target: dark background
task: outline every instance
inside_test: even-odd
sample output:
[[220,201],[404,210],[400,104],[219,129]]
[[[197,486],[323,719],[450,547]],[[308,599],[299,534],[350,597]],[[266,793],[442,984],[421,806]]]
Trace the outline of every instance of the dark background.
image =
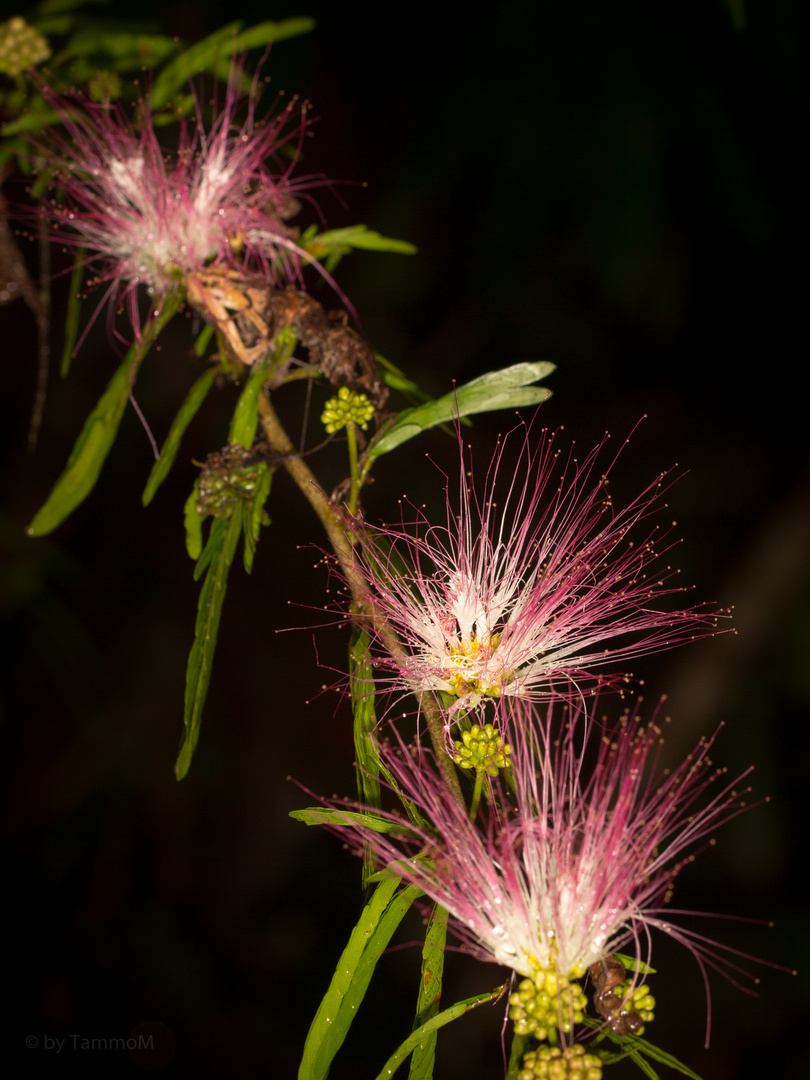
[[[617,503],[675,462],[688,474],[667,496],[684,542],[672,555],[697,597],[734,605],[737,632],[634,665],[650,704],[667,690],[673,758],[726,721],[714,756],[734,774],[755,762],[752,800],[771,799],[731,825],[677,884],[676,906],[774,921],[776,926],[708,920],[700,927],[710,937],[801,972],[797,978],[757,965],[758,998],[712,977],[712,1047],[702,1051],[705,992],[695,960],[669,941],[655,943],[657,1018],[650,1035],[707,1079],[805,1076],[808,951],[805,893],[810,621],[810,512],[803,310],[806,305],[806,6],[794,0],[748,2],[745,31],[718,0],[654,6],[639,1],[499,4],[482,17],[447,15],[442,5],[383,10],[350,4],[231,5],[168,2],[112,7],[118,13],[158,11],[166,29],[192,42],[238,14],[250,21],[312,13],[317,32],[275,48],[268,64],[274,87],[308,97],[318,121],[307,147],[306,169],[361,183],[319,192],[318,203],[331,228],[358,222],[418,244],[417,257],[356,253],[337,273],[373,345],[437,394],[484,371],[525,359],[551,359],[558,365],[542,419],[588,450],[608,428],[617,442],[646,414],[614,474]],[[152,452],[131,409],[93,496],[50,538],[29,541],[22,530],[46,497],[116,361],[101,318],[65,382],[53,377],[37,454],[26,454],[27,425],[35,387],[36,337],[32,315],[19,303],[0,311],[3,338],[0,616],[2,620],[1,750],[9,1012],[5,1055],[34,1072],[80,1067],[87,1075],[136,1075],[161,1063],[160,1052],[140,1064],[116,1053],[74,1049],[70,1036],[118,1038],[150,1030],[167,1049],[166,1077],[294,1077],[306,1030],[359,910],[358,864],[337,839],[289,820],[288,811],[311,802],[286,776],[321,794],[352,794],[350,715],[337,694],[319,692],[344,666],[345,631],[324,624],[318,524],[286,477],[279,473],[252,578],[234,566],[199,750],[187,780],[172,777],[197,595],[183,543],[181,510],[199,459],[225,441],[228,408],[213,400],[191,429],[173,475],[147,511],[139,503]],[[331,1073],[335,1080],[371,1079],[410,1029],[420,953],[414,945],[385,956],[372,986],[374,1007],[362,1012]],[[370,517],[394,516],[400,495],[441,508],[441,477],[423,454],[453,469],[453,442],[435,431],[380,464],[365,503]],[[181,319],[138,379],[138,400],[160,442],[197,369]],[[483,1009],[440,1034],[437,1080],[500,1077],[500,1009]],[[445,1002],[489,989],[503,977],[497,969],[450,955]],[[474,436],[481,462],[515,418],[501,414],[476,421]],[[54,285],[54,346],[66,285]],[[420,935],[416,915],[395,940],[403,946]],[[45,1035],[70,1040],[60,1055],[44,1048]]]

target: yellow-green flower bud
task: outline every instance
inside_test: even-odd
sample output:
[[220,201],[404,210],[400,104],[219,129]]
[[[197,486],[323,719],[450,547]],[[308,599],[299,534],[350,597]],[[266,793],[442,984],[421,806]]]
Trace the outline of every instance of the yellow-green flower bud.
[[454,743],[457,752],[453,759],[463,769],[475,769],[480,778],[486,775],[496,778],[500,769],[508,767],[511,747],[503,741],[501,734],[489,723],[482,728],[475,724],[468,730],[462,733],[462,739]]
[[530,1051],[524,1056],[521,1069],[518,1073],[518,1080],[602,1080],[602,1064],[599,1058],[587,1052],[582,1045],[577,1044],[566,1048],[554,1047],[541,1047],[536,1050]]
[[92,100],[98,102],[107,102],[120,98],[122,90],[122,81],[116,72],[105,70],[100,70],[89,80],[88,87],[89,95]]
[[586,1000],[585,994],[582,988],[554,970],[537,970],[534,978],[521,980],[517,990],[509,998],[509,1016],[514,1022],[516,1035],[532,1035],[540,1041],[548,1039],[551,1031],[558,1029],[566,1033],[570,1032],[575,1024],[582,1023]]
[[18,15],[0,24],[0,71],[13,77],[51,57],[51,51],[46,38]]
[[374,406],[365,394],[353,391],[344,386],[340,388],[337,395],[327,401],[322,414],[321,420],[329,434],[334,434],[342,428],[351,424],[366,430],[368,422],[374,414]]

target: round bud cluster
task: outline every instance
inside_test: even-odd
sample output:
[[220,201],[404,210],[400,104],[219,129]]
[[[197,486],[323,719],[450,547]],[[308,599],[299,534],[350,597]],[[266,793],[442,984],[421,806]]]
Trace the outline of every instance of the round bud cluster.
[[122,91],[122,80],[116,72],[105,70],[98,70],[88,83],[88,90],[91,100],[98,102],[107,102],[120,98]]
[[501,769],[507,767],[512,748],[503,741],[502,735],[489,723],[482,728],[475,723],[469,730],[462,733],[462,740],[454,743],[457,752],[453,760],[463,769],[475,769],[479,776],[487,775],[495,778]]
[[226,446],[223,450],[210,454],[200,477],[196,512],[202,517],[206,515],[227,519],[231,516],[234,506],[241,500],[250,500],[255,496],[257,484],[268,467],[266,463],[256,460],[252,452],[240,446]]
[[344,386],[340,388],[336,396],[328,400],[321,416],[321,420],[329,434],[334,434],[346,425],[357,425],[366,431],[368,422],[374,414],[374,406],[365,394],[353,391]]
[[50,57],[51,52],[46,38],[35,29],[29,26],[22,17],[16,16],[0,24],[0,72],[11,76],[15,76]]
[[582,1045],[577,1044],[563,1049],[556,1047],[541,1047],[534,1051],[529,1052],[523,1057],[522,1067],[517,1075],[519,1080],[602,1080],[602,1064],[597,1056],[587,1053]]
[[[631,983],[627,981],[615,987],[615,993],[623,999],[622,1005],[618,1012],[618,1017],[635,1011],[645,1024],[654,1020],[655,999],[651,993],[647,984],[640,985],[630,994]],[[645,1027],[640,1027],[634,1030],[635,1034],[642,1035]]]
[[515,1035],[532,1035],[540,1041],[548,1040],[551,1029],[559,1029],[566,1033],[570,1032],[574,1025],[582,1022],[586,1001],[584,992],[580,985],[552,970],[546,971],[541,970],[531,979],[524,979],[509,999],[510,1008],[509,1015],[514,1022]]

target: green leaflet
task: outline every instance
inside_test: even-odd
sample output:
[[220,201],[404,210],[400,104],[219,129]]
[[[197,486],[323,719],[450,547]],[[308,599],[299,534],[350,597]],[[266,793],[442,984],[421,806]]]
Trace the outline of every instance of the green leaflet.
[[[438,1015],[442,986],[448,914],[444,908],[435,904],[428,926],[422,953],[422,967],[414,1030],[418,1030]],[[408,1080],[432,1080],[437,1036],[437,1030],[432,1030],[422,1039],[413,1050]]]
[[254,440],[258,422],[258,412],[259,396],[262,385],[268,377],[268,370],[263,362],[256,362],[237,402],[231,422],[228,441],[232,445],[238,445],[250,449]]
[[245,509],[243,563],[245,570],[249,575],[252,571],[252,566],[261,526],[270,524],[270,520],[264,511],[264,506],[270,493],[272,482],[273,474],[270,468],[265,462],[259,466],[261,474],[252,501],[244,503]]
[[213,521],[206,547],[198,563],[209,566],[199,597],[194,642],[188,659],[184,708],[184,739],[174,767],[176,777],[179,781],[187,774],[198,739],[203,706],[206,698],[229,570],[234,557],[243,521],[244,503],[237,503],[229,520],[217,519]]
[[601,1050],[597,1051],[605,1064],[611,1064],[628,1057],[651,1080],[660,1080],[659,1074],[650,1062],[654,1061],[682,1074],[693,1080],[701,1080],[700,1076],[672,1055],[639,1036],[630,1034],[623,1036],[616,1035],[600,1021],[586,1017],[584,1023],[589,1027],[597,1030],[596,1042],[606,1038],[621,1047],[619,1052],[612,1053]]
[[394,832],[400,835],[410,834],[410,830],[401,823],[370,813],[364,812],[347,811],[340,809],[331,809],[324,807],[310,807],[289,812],[289,816],[307,825],[328,825],[347,826],[360,825],[380,833],[389,833]]
[[380,808],[379,755],[377,748],[377,714],[374,706],[375,694],[374,675],[368,649],[370,643],[365,630],[354,629],[349,647],[349,680],[354,718],[354,752],[356,756],[357,780],[357,796],[364,806]]
[[143,505],[148,506],[174,463],[184,433],[204,400],[216,377],[216,368],[210,368],[201,375],[192,386],[174,419],[168,435],[161,449],[160,454],[151,471],[142,498]]
[[79,296],[84,269],[85,248],[79,248],[76,253],[76,262],[71,275],[68,297],[68,304],[65,322],[65,338],[60,370],[61,377],[67,376],[78,335],[80,312],[80,300]]
[[103,65],[121,71],[133,69],[140,65],[152,69],[179,50],[175,39],[155,34],[144,34],[120,32],[101,32],[96,25],[80,30],[71,37],[61,55],[62,60],[68,57],[89,56],[96,58],[97,69],[99,56],[110,57],[110,62]]
[[523,1057],[535,1042],[531,1035],[519,1035],[513,1034],[512,1042],[510,1050],[510,1057],[505,1080],[517,1080]]
[[[370,640],[365,630],[354,628],[349,649],[350,677],[350,689],[354,723],[353,722],[358,799],[362,805],[377,808],[381,806],[379,777],[380,773],[376,728],[375,687],[369,653]],[[365,850],[363,865],[363,883],[365,887],[373,868],[370,852]]]
[[638,958],[616,952],[613,955],[622,962],[624,966],[628,971],[635,972],[645,975],[652,974],[656,974],[656,970]]
[[353,248],[406,254],[414,254],[418,251],[414,244],[405,241],[386,237],[362,224],[320,233],[309,231],[301,238],[301,246],[317,259],[327,258],[350,253]]
[[417,1049],[425,1038],[447,1024],[459,1018],[472,1009],[482,1004],[495,1000],[502,995],[506,988],[505,983],[491,992],[479,995],[459,1002],[430,1019],[405,1040],[394,1054],[389,1059],[375,1080],[388,1080],[411,1052]]
[[250,48],[261,46],[305,33],[314,28],[315,21],[304,16],[276,22],[265,22],[242,32],[243,23],[237,20],[221,28],[202,41],[189,47],[174,60],[165,66],[153,83],[150,98],[151,109],[157,110],[167,103],[173,95],[202,70],[227,76],[230,71],[230,56]]
[[98,403],[86,420],[65,467],[45,503],[27,528],[28,536],[45,536],[64,521],[77,506],[81,504],[95,485],[106,457],[114,441],[128,399],[132,362],[128,356],[115,373]]
[[197,337],[194,347],[194,355],[201,359],[214,333],[214,326],[210,323],[205,323]]
[[140,339],[132,345],[92,413],[87,418],[66,465],[45,503],[26,530],[30,536],[46,535],[64,521],[84,500],[95,485],[106,457],[115,439],[128,398],[130,387],[138,367],[163,328],[180,307],[182,300],[182,291],[176,290],[165,297],[159,315],[151,318]]
[[399,878],[386,878],[378,885],[364,909],[339,960],[328,990],[319,1007],[308,1033],[298,1076],[299,1080],[325,1080],[333,1060],[346,1036],[367,989],[376,964],[401,920],[421,891],[410,885],[398,893]]
[[[264,463],[259,469],[260,475],[252,499],[237,501],[228,519],[216,517],[212,522],[207,543],[202,547],[202,526],[204,517],[198,512],[199,478],[195,483],[184,509],[187,549],[191,557],[197,559],[194,575],[196,581],[207,571],[199,596],[194,642],[188,660],[184,709],[184,739],[174,768],[178,781],[187,774],[198,739],[202,713],[208,689],[229,571],[234,558],[240,534],[244,535],[244,565],[247,572],[251,571],[261,525],[270,523],[263,510],[272,484],[272,470]],[[264,363],[256,363],[237,401],[229,431],[229,443],[249,449],[253,443],[258,422],[259,394],[269,372]],[[191,391],[199,388],[203,396],[208,389],[202,377]],[[211,382],[215,373],[213,369],[208,375]],[[172,431],[178,424],[179,413]]]
[[312,17],[292,17],[279,22],[266,21],[239,33],[236,38],[234,51],[238,53],[251,49],[264,46],[272,42],[277,42],[299,36],[315,29],[316,23]]
[[203,548],[202,528],[203,520],[197,509],[200,482],[198,477],[195,481],[190,494],[184,506],[184,514],[186,547],[190,558],[196,561],[200,558]]
[[539,404],[551,397],[551,390],[530,385],[555,371],[555,365],[544,361],[517,364],[502,370],[489,373],[476,379],[439,399],[399,413],[393,425],[383,430],[370,442],[367,452],[367,469],[375,458],[390,451],[429,428],[472,414]]

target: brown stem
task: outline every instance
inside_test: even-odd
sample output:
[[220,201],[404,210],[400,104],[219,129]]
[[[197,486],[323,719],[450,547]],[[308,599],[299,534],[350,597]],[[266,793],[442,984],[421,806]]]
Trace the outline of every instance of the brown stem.
[[[355,563],[354,551],[344,526],[331,501],[319,485],[314,474],[302,457],[297,454],[272,405],[268,392],[264,388],[259,397],[259,412],[265,437],[272,451],[284,456],[283,465],[315,511],[327,534],[352,594],[353,612],[361,620],[373,618],[367,586]],[[454,764],[445,750],[443,724],[440,710],[432,694],[424,693],[421,697],[421,704],[441,774],[452,795],[464,807],[464,802]],[[402,658],[407,656],[394,630],[387,622],[376,622],[375,629],[390,654]]]

